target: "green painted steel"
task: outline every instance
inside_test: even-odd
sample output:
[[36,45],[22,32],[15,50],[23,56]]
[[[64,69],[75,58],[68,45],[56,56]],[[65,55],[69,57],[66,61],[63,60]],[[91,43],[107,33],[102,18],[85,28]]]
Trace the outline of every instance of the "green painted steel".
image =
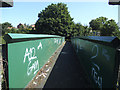
[[[9,81],[9,88],[25,88],[28,83],[34,78],[37,73],[43,66],[48,60],[59,46],[64,42],[64,37],[56,36],[54,38],[53,34],[51,37],[48,36],[50,35],[35,35],[30,35],[30,36],[26,34],[18,34],[18,37],[17,34],[13,35],[14,34],[9,34],[5,37],[10,37],[9,39],[5,39],[11,41],[10,38],[14,40],[15,39],[19,39],[19,35],[21,39],[26,36],[28,38],[29,41],[24,41],[16,42],[8,43],[8,65]],[[29,40],[29,38],[33,37],[37,39]],[[42,37],[42,39],[39,39],[38,38]],[[45,37],[43,38],[42,36],[43,36]],[[45,38],[48,37],[49,37],[49,38]]]
[[79,37],[77,38],[89,40],[99,41],[100,43],[100,41],[103,42],[111,43],[113,40],[118,39],[116,37],[106,36],[81,36],[83,37]]
[[22,34],[12,33],[8,33],[9,36],[13,39],[19,39],[32,38],[32,39],[35,38],[50,38],[55,37],[53,38],[57,37],[61,37],[60,36],[54,35],[49,35],[45,34],[47,35],[43,34]]
[[[89,78],[91,82],[91,84],[92,82],[94,87],[103,88],[112,88],[116,86],[117,79],[118,67],[119,66],[118,63],[119,62],[117,58],[116,59],[117,55],[117,50],[116,48],[111,46],[111,45],[114,40],[118,41],[116,43],[120,41],[114,37],[103,37],[105,38],[101,37],[93,37],[93,36],[91,37],[82,37],[72,38],[71,41],[73,45],[79,59],[81,64],[83,67],[85,71],[88,76],[88,80]],[[98,41],[101,42],[101,40],[105,42],[109,42],[108,44],[110,45],[107,45],[103,43],[98,43]],[[90,41],[91,39],[92,38],[92,41]],[[108,38],[108,41],[105,40],[107,40]],[[99,38],[99,40],[97,39]],[[103,38],[104,40],[102,40]]]
[[45,34],[47,35],[43,34],[21,34],[13,33],[10,33],[6,34],[4,38],[7,43],[15,42],[22,41],[26,41],[36,39],[49,38],[60,38],[60,36],[54,35],[49,35]]

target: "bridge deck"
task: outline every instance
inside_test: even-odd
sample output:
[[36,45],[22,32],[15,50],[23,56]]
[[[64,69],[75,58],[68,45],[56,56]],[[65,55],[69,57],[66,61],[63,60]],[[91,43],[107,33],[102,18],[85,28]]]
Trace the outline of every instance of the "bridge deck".
[[81,66],[80,65],[79,60],[77,58],[73,48],[70,42],[66,42],[65,46],[64,46],[62,51],[61,52],[51,73],[44,87],[45,88],[88,88],[90,87],[90,83],[87,81],[85,77],[86,77],[84,72]]

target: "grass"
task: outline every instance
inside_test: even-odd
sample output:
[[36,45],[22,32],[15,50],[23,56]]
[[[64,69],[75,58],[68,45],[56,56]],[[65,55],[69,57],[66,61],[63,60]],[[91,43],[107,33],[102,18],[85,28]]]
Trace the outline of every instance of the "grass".
[[0,36],[0,44],[6,44],[5,39],[4,41],[3,36]]

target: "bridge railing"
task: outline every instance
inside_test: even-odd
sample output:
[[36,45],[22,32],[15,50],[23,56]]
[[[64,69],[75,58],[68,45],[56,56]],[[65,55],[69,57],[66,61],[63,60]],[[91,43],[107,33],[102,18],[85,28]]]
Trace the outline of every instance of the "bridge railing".
[[8,72],[6,68],[6,75],[8,76],[7,78],[9,82],[8,83],[8,87],[11,88],[25,88],[31,80],[35,77],[37,73],[45,64],[52,55],[56,50],[64,41],[64,37],[59,36],[55,35],[51,35],[33,34],[16,34],[8,33],[4,38],[6,42],[7,43],[5,47],[6,47],[6,54],[5,59],[7,60],[8,64]]
[[93,87],[101,88],[115,88],[117,83],[118,86],[119,76],[119,72],[118,74],[119,68],[120,53],[119,49],[120,44],[120,40],[118,38],[114,37],[109,37],[93,36],[89,36],[87,37],[77,37],[71,38],[71,43],[72,43],[78,57],[80,62],[84,69],[87,75],[89,80],[90,80],[93,85]]

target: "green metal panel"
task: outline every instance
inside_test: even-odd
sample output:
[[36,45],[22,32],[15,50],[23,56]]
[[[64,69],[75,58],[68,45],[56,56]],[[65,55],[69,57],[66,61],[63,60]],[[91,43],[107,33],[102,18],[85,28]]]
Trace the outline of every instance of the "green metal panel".
[[116,37],[106,36],[81,36],[83,37],[79,37],[77,38],[89,40],[100,41],[98,42],[102,41],[100,42],[105,42],[109,43],[113,41],[115,38],[116,40]]
[[47,35],[43,34],[19,34],[15,33],[17,34],[13,33],[8,33],[9,36],[13,39],[19,39],[32,38],[43,38],[47,37],[50,38],[55,37],[59,37],[61,36],[53,35],[49,35],[45,34]]
[[[37,73],[43,66],[48,60],[59,46],[64,42],[64,38],[62,37],[58,37],[60,36],[56,37],[56,36],[51,38],[45,38],[45,35],[44,38],[40,39],[33,40],[20,42],[8,43],[8,64],[9,80],[9,88],[22,88],[26,87],[27,84],[34,78]],[[13,39],[16,37],[12,35],[13,36],[9,36],[10,38],[14,37]],[[38,38],[37,36],[39,35],[36,35],[36,38]],[[31,38],[31,36],[29,36],[29,34],[28,35],[29,37]],[[35,37],[34,34],[33,36]],[[9,35],[11,35],[10,33]],[[17,37],[17,34],[16,35]],[[19,38],[19,35],[18,36]]]
[[[117,81],[117,77],[116,70],[118,66],[117,67],[116,62],[119,62],[117,61],[116,60],[116,49],[110,46],[105,46],[107,45],[97,43],[90,41],[77,38],[72,38],[72,40],[71,41],[74,46],[75,50],[80,61],[82,66],[84,67],[84,69],[92,83],[93,83],[95,87],[102,88],[111,88],[115,87],[115,85]],[[114,40],[111,39],[111,41],[109,39],[109,42],[111,42]],[[96,41],[96,38],[95,39]]]
[[43,34],[21,34],[13,33],[10,33],[6,34],[4,38],[6,41],[6,42],[10,43],[13,42],[22,41],[26,41],[36,39],[49,38],[60,38],[60,36],[54,35],[49,35],[45,34],[47,35]]

